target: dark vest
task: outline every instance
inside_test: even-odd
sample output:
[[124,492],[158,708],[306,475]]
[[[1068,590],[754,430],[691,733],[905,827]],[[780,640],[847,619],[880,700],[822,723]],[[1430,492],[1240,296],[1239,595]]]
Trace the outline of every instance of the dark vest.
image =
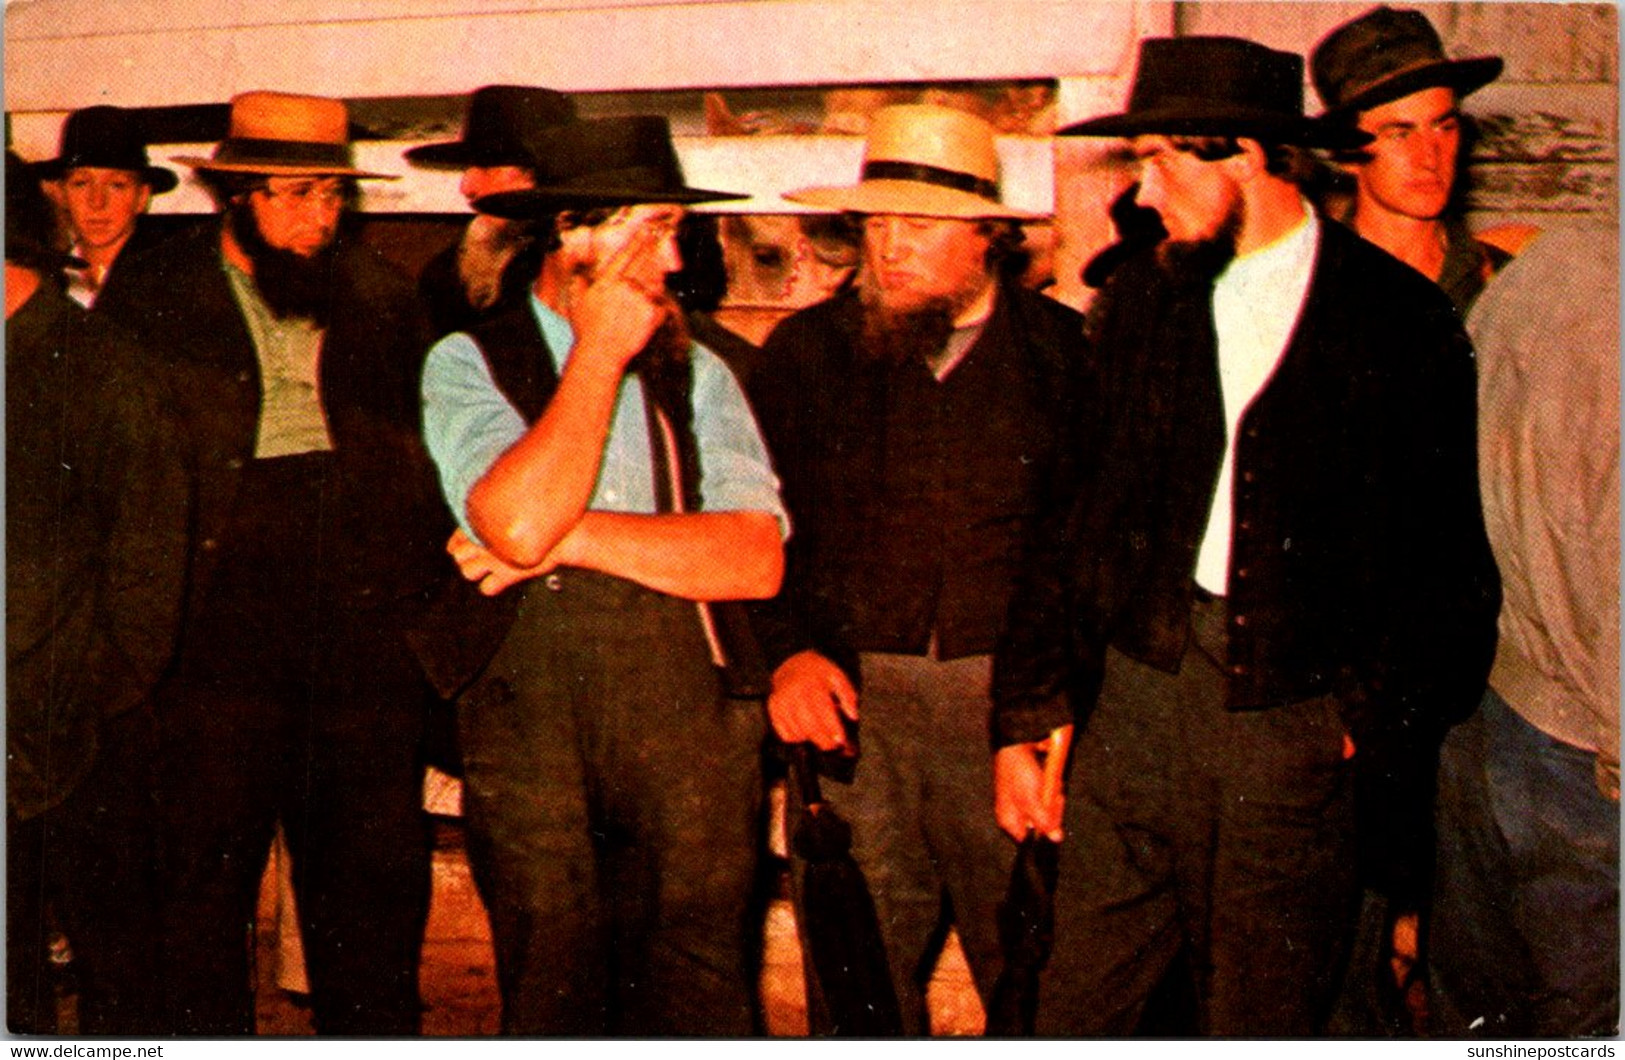
[[[449,698],[468,686],[495,654],[516,618],[522,592],[514,588],[495,597],[484,597],[473,584],[459,578],[435,608],[438,617],[417,641],[437,658],[431,675],[441,693]],[[467,332],[481,351],[496,386],[529,427],[541,417],[556,392],[560,380],[550,351],[527,300],[474,325]],[[675,434],[684,512],[701,510],[699,449],[693,430],[691,364],[686,360],[655,365],[632,363],[641,383],[647,407],[657,509],[664,512],[677,510],[670,489],[666,448],[659,437],[655,410],[665,415]],[[724,672],[729,695],[752,698],[765,694],[769,679],[749,634],[747,621],[738,603],[714,602],[708,605],[729,663]],[[425,643],[432,637],[440,644]]]

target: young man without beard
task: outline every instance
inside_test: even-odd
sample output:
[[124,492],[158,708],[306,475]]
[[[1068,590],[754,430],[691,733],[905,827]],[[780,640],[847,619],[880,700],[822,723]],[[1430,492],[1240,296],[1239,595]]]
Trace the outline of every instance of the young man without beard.
[[[1332,31],[1312,50],[1311,76],[1326,108],[1322,119],[1369,133],[1371,143],[1338,155],[1357,186],[1349,225],[1359,234],[1439,284],[1464,317],[1495,273],[1511,259],[1509,237],[1527,228],[1508,226],[1474,237],[1459,212],[1458,181],[1468,148],[1460,101],[1501,74],[1502,59],[1488,56],[1450,60],[1429,20],[1418,11],[1377,7]],[[1361,864],[1366,890],[1356,948],[1333,1025],[1334,1032],[1356,1035],[1411,1033],[1421,999],[1415,994],[1432,853],[1431,815],[1412,812],[1433,805],[1436,756],[1425,755],[1419,771],[1391,791],[1402,807],[1366,805],[1372,820],[1395,822],[1379,831],[1369,830]],[[1400,1003],[1409,995],[1412,1014]]]
[[1339,154],[1357,184],[1350,224],[1356,232],[1439,284],[1464,315],[1493,273],[1510,259],[1504,244],[1513,233],[1506,228],[1488,236],[1494,242],[1475,239],[1461,217],[1450,212],[1457,202],[1457,181],[1466,148],[1460,100],[1501,75],[1503,60],[1489,56],[1449,60],[1431,23],[1418,11],[1378,7],[1333,31],[1316,46],[1311,57],[1311,76],[1326,108],[1323,119],[1367,132],[1372,138],[1367,145]]
[[136,115],[114,106],[94,106],[70,113],[63,126],[58,157],[37,164],[36,170],[47,192],[65,216],[74,255],[86,263],[66,270],[69,296],[86,308],[92,308],[107,285],[127,271],[112,272],[117,261],[134,258],[156,244],[150,228],[141,223],[153,196],[171,191],[179,182],[171,170],[150,164]]
[[[470,204],[483,196],[534,187],[539,160],[534,154],[537,133],[575,117],[573,100],[561,93],[542,87],[493,85],[476,89],[469,98],[463,130],[458,140],[422,145],[404,153],[410,163],[429,168],[453,168],[462,170],[459,189]],[[436,335],[458,331],[525,299],[541,255],[529,223],[476,213],[458,240],[429,260],[417,282]]]
[[55,248],[52,208],[25,164],[7,152],[5,191],[6,540],[7,921],[6,1028],[14,1034],[57,1034],[57,984],[45,954],[53,917],[72,942],[79,1033],[128,1037],[155,1033],[153,973],[159,934],[155,872],[154,723],[151,695],[173,647],[184,580],[188,498],[183,442],[171,420],[162,376],[107,326],[70,300],[62,289],[61,269],[74,262]]
[[430,690],[403,638],[419,600],[454,571],[440,549],[451,522],[435,492],[433,469],[421,444],[416,386],[428,336],[409,284],[374,255],[344,240],[340,225],[358,179],[380,176],[354,167],[341,100],[253,91],[232,100],[230,133],[209,158],[183,158],[210,181],[222,203],[221,223],[159,247],[103,307],[177,372],[196,501],[187,601],[178,657],[159,693],[166,928],[161,980],[170,1011],[165,1033],[247,1035],[255,1026],[248,950],[260,878],[279,818],[289,839],[316,1029],[323,1034],[413,1034],[419,1026],[417,967],[429,897],[429,849],[421,805],[420,741]]
[[526,303],[439,342],[430,353],[423,380],[425,431],[449,503],[463,524],[448,544],[465,577],[509,608],[492,633],[480,672],[458,704],[471,863],[492,922],[505,1034],[739,1036],[752,1031],[754,998],[746,919],[753,883],[761,782],[758,757],[762,723],[754,705],[722,695],[706,602],[769,596],[780,584],[785,517],[764,447],[738,385],[717,356],[689,342],[663,283],[680,265],[675,235],[686,204],[731,197],[685,186],[665,120],[636,116],[562,125],[545,139],[549,166],[537,188],[477,199],[479,211],[536,222],[550,244]]
[[[789,193],[792,200],[862,215],[863,257],[855,288],[787,319],[768,337],[751,393],[782,477],[795,526],[784,589],[754,615],[773,673],[768,715],[781,742],[858,753],[846,730],[862,717],[861,751],[849,785],[830,792],[853,831],[853,852],[873,892],[905,1034],[928,1032],[923,989],[948,906],[984,1003],[1002,966],[995,911],[1008,885],[1014,852],[987,813],[993,791],[987,753],[990,668],[1029,523],[1053,477],[1072,416],[1069,379],[1081,352],[1082,318],[1060,304],[997,278],[999,257],[1019,244],[1019,220],[1031,216],[1000,201],[994,130],[977,116],[937,106],[907,105],[878,111],[870,129],[860,183]],[[842,1031],[842,1015],[814,1002],[813,1027],[825,1033]]]
[[[1158,211],[1169,239],[1115,271],[1090,318],[1092,402],[1076,455],[1079,475],[1061,486],[1025,570],[995,672],[996,811],[1006,831],[1063,834],[1053,951],[1038,1003],[1039,1033],[1126,1035],[1180,944],[1190,947],[1201,1034],[1300,1037],[1321,1032],[1358,902],[1353,806],[1356,784],[1380,783],[1475,702],[1493,651],[1498,585],[1477,502],[1472,351],[1449,303],[1434,285],[1338,226],[1323,224],[1285,172],[1292,145],[1355,146],[1365,137],[1303,119],[1301,59],[1241,39],[1196,37],[1144,41],[1127,112],[1081,123],[1065,133],[1129,137],[1140,164],[1140,202]],[[1074,718],[1080,726],[1064,812],[1040,805],[1035,742]]]

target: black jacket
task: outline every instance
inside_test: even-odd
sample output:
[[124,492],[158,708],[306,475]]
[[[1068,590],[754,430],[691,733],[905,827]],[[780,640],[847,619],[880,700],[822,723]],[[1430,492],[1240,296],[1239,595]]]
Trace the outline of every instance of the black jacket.
[[942,659],[991,652],[1002,628],[1023,542],[1066,453],[1073,375],[1082,343],[1082,317],[1052,300],[1009,284],[1000,288],[992,314],[974,346],[943,384],[936,383],[923,363],[887,366],[865,357],[856,347],[862,311],[855,291],[840,295],[782,321],[766,342],[748,390],[779,474],[792,523],[784,584],[776,599],[752,607],[752,619],[771,667],[799,651],[813,648],[856,676],[858,651],[925,654],[934,632]]
[[[334,446],[338,491],[332,534],[325,546],[343,603],[360,608],[419,597],[456,572],[443,547],[454,525],[439,492],[433,467],[421,439],[419,383],[430,337],[409,282],[367,248],[341,245],[333,272],[333,315],[321,347],[319,388]],[[174,368],[197,494],[194,554],[187,599],[193,614],[224,550],[241,473],[254,456],[261,401],[259,362],[249,330],[223,271],[219,225],[207,225],[128,263],[127,282],[105,294],[97,309],[134,331],[146,352]]]
[[6,324],[6,487],[7,797],[9,810],[26,819],[65,799],[93,764],[109,722],[142,706],[170,657],[181,605],[190,499],[179,433],[171,417],[163,379],[98,317],[89,315],[48,280]]
[[[1482,524],[1476,473],[1474,369],[1470,345],[1448,300],[1426,279],[1335,224],[1326,224],[1305,304],[1280,366],[1242,421],[1234,481],[1234,531],[1229,573],[1231,704],[1236,709],[1264,708],[1331,692],[1339,697],[1347,726],[1366,761],[1430,744],[1479,700],[1494,650],[1500,584]],[[1098,693],[1107,644],[1158,669],[1175,670],[1186,647],[1195,562],[1223,455],[1226,434],[1208,282],[1175,282],[1146,253],[1116,273],[1090,317],[1092,366],[1078,472],[1062,491],[1069,499],[1049,513],[1026,570],[995,670],[995,737],[1000,745],[1041,738],[1057,725],[1087,718]]]

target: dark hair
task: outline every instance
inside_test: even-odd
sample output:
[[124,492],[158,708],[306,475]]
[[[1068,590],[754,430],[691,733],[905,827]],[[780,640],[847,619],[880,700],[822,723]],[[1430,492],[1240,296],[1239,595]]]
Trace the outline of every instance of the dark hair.
[[1025,247],[1025,233],[1019,221],[1008,219],[984,219],[977,222],[977,232],[990,241],[984,257],[984,265],[989,273],[1007,279],[1018,279],[1025,273],[1031,262],[1032,255]]
[[715,310],[727,292],[729,277],[724,263],[722,246],[718,234],[718,216],[710,214],[687,213],[678,224],[676,239],[683,267],[666,278],[666,287],[686,312],[710,312]]
[[[1175,150],[1192,155],[1205,162],[1215,162],[1241,154],[1240,138],[1232,136],[1171,136],[1170,141]],[[1298,146],[1258,140],[1264,154],[1266,171],[1274,176],[1298,182],[1309,154]]]
[[57,227],[53,207],[43,191],[32,167],[12,151],[7,150],[5,161],[5,258],[7,262],[43,273],[51,272],[62,264],[64,242]]

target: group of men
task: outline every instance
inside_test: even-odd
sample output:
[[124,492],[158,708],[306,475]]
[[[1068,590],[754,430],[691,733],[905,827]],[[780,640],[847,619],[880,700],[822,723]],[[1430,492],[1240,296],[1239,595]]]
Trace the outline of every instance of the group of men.
[[[860,220],[862,261],[847,289],[778,325],[745,386],[689,332],[669,290],[686,206],[737,197],[686,183],[663,118],[583,118],[561,93],[503,85],[474,92],[461,138],[408,153],[415,164],[457,168],[477,218],[413,287],[348,231],[358,180],[342,101],[262,91],[234,98],[228,137],[189,164],[219,202],[217,223],[132,254],[146,202],[176,183],[114,107],[72,115],[59,159],[34,167],[68,219],[73,253],[23,224],[48,210],[8,173],[8,1026],[46,1030],[51,1002],[40,959],[49,902],[76,949],[82,1030],[126,1034],[252,1034],[249,950],[260,874],[277,823],[287,832],[318,1032],[414,1034],[431,849],[419,803],[427,718],[436,701],[455,700],[471,867],[491,921],[505,1034],[746,1036],[758,1028],[752,978],[763,737],[818,750],[873,898],[903,1034],[925,1033],[924,981],[950,919],[985,1002],[1005,964],[998,924],[1019,840],[1034,832],[1060,842],[1053,954],[1040,983],[1038,1034],[1129,1035],[1170,968],[1188,976],[1192,1035],[1309,1036],[1337,1030],[1356,993],[1394,990],[1383,965],[1430,919],[1445,1032],[1600,1034],[1617,1024],[1617,406],[1616,326],[1587,287],[1552,296],[1554,269],[1617,285],[1617,259],[1543,235],[1492,280],[1530,235],[1478,243],[1450,217],[1465,95],[1497,76],[1499,59],[1450,60],[1422,15],[1379,7],[1323,40],[1310,65],[1327,113],[1304,116],[1302,58],[1232,37],[1145,40],[1126,110],[1060,132],[1127,139],[1163,239],[1121,257],[1087,318],[1006,278],[1028,214],[1003,201],[993,129],[973,114],[919,103],[875,113],[858,182],[786,191],[787,198]],[[1334,152],[1357,188],[1346,228],[1299,190],[1309,148]],[[1042,750],[1075,729],[1065,798],[1044,797]],[[1573,343],[1572,376],[1543,363],[1543,341]],[[1461,313],[1484,290],[1477,364]],[[843,1029],[809,981],[814,1032]],[[1432,873],[1434,774],[1441,774],[1439,867]],[[1530,333],[1538,298],[1563,330]]]

